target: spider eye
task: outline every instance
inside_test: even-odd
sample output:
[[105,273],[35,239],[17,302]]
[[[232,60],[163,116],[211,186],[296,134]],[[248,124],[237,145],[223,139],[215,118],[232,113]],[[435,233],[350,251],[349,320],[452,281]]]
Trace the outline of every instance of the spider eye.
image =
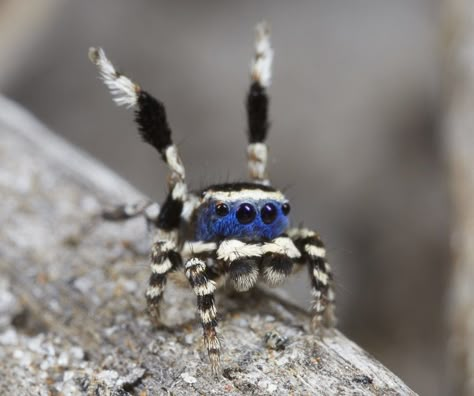
[[277,209],[275,205],[271,203],[266,203],[261,210],[261,215],[262,219],[265,224],[269,224],[273,223],[277,216]]
[[236,213],[237,219],[241,224],[247,224],[251,222],[255,219],[256,216],[256,212],[255,207],[248,203],[244,203],[239,206],[239,207]]
[[215,211],[217,215],[222,217],[226,216],[229,212],[229,206],[224,203],[220,203],[216,205],[215,210]]
[[287,216],[289,213],[291,208],[289,204],[290,203],[284,203],[281,208],[284,215]]

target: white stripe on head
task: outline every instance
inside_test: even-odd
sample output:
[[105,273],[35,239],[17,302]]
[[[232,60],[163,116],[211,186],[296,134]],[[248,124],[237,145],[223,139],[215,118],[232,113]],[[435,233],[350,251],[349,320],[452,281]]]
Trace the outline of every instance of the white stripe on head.
[[250,200],[254,201],[259,200],[270,200],[281,201],[282,203],[287,201],[285,197],[281,192],[277,191],[266,191],[258,189],[243,189],[239,191],[215,191],[209,190],[204,193],[203,200],[208,200],[223,201],[227,202],[231,201]]

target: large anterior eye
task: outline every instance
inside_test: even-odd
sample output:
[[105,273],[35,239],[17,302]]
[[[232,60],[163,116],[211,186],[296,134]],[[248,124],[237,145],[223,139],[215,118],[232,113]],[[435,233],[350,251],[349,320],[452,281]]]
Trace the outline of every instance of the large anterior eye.
[[229,212],[229,206],[224,203],[218,203],[215,208],[215,211],[217,215],[222,217],[226,216]]
[[261,215],[262,219],[265,224],[269,224],[273,223],[277,216],[277,209],[275,205],[271,203],[267,203],[262,207],[261,211]]
[[255,219],[256,216],[256,212],[255,207],[248,203],[244,203],[239,206],[239,207],[236,213],[237,219],[241,224],[247,224],[251,222]]

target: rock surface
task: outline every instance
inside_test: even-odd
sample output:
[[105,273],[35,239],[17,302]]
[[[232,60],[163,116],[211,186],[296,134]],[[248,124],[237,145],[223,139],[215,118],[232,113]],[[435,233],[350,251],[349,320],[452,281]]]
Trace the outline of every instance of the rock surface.
[[[144,223],[139,219],[120,224],[103,222],[100,217],[101,208],[106,205],[136,200],[141,195],[124,181],[83,153],[62,141],[16,105],[0,97],[0,195],[2,203],[0,241],[0,394],[31,395],[188,395],[192,394],[223,395],[253,394],[258,395],[318,394],[361,395],[411,395],[415,394],[398,377],[337,331],[318,339],[309,330],[309,317],[305,312],[264,291],[230,296],[222,292],[216,296],[220,321],[219,330],[224,346],[222,359],[223,375],[218,378],[212,376],[201,337],[201,326],[196,318],[195,299],[190,290],[170,283],[165,296],[163,315],[168,327],[154,329],[146,316],[144,293],[148,278],[147,250],[149,242]],[[284,341],[275,349],[267,341],[275,331]]]

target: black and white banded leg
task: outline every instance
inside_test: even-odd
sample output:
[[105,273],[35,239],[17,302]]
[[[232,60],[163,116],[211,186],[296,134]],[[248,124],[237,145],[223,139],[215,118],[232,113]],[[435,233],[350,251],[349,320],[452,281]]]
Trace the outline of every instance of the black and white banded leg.
[[318,234],[313,231],[306,229],[293,229],[288,233],[301,253],[301,258],[300,263],[308,263],[312,286],[313,306],[314,317],[312,323],[313,329],[318,331],[325,327],[329,328],[334,327],[336,323],[335,308],[335,298],[333,277],[330,266],[326,259],[326,249]]
[[102,217],[106,220],[113,221],[122,221],[134,218],[140,216],[144,216],[148,223],[153,223],[157,221],[160,210],[160,206],[156,203],[145,200],[146,201],[140,201],[133,204],[124,204],[104,209],[102,213]]
[[148,309],[151,318],[155,325],[159,325],[159,307],[166,283],[167,275],[182,266],[182,259],[178,249],[178,231],[181,220],[181,216],[183,205],[181,201],[173,198],[171,191],[161,209],[155,224],[156,228],[150,258],[150,265],[151,273],[148,287],[146,294]]
[[219,245],[216,252],[217,259],[224,263],[226,273],[230,282],[235,289],[240,292],[247,291],[255,285],[258,279],[259,273],[259,266],[262,256],[262,249],[260,244],[246,243],[237,239],[223,240]]
[[262,245],[262,251],[263,259],[261,263],[261,273],[265,282],[271,286],[276,286],[281,284],[292,272],[294,264],[294,261],[300,259],[301,254],[291,239],[285,235],[274,239],[273,240]]
[[217,375],[220,369],[220,355],[221,345],[216,330],[217,325],[216,312],[214,293],[216,289],[216,285],[214,281],[210,279],[206,265],[200,258],[190,258],[185,265],[185,274],[193,290],[197,297],[197,305],[203,328],[203,334],[213,373]]
[[176,237],[170,233],[158,229],[151,249],[150,260],[150,265],[151,273],[147,290],[145,294],[147,302],[147,306],[150,317],[154,325],[158,326],[160,323],[160,305],[169,273],[170,273],[182,267],[182,260],[181,255],[177,252]]
[[105,84],[109,89],[115,102],[120,106],[124,106],[135,109],[135,120],[138,125],[139,132],[143,140],[154,147],[160,154],[163,159],[168,165],[170,172],[168,179],[169,190],[173,199],[181,202],[181,206],[186,199],[187,191],[187,187],[185,181],[185,170],[178,152],[177,146],[173,142],[171,138],[171,130],[167,120],[165,108],[162,102],[161,102],[145,91],[140,86],[118,71],[108,59],[102,49],[91,48],[89,51],[89,58],[96,65]]
[[138,125],[139,132],[144,141],[153,146],[159,153],[168,166],[170,173],[168,180],[169,194],[153,224],[158,228],[151,254],[151,274],[148,289],[146,293],[149,309],[152,315],[152,319],[158,319],[158,306],[162,296],[168,273],[176,268],[182,262],[177,250],[177,232],[179,228],[184,204],[187,200],[187,187],[185,181],[185,170],[176,147],[171,138],[171,130],[168,124],[164,105],[123,74],[119,73],[108,59],[102,49],[91,48],[89,52],[90,59],[97,67],[105,84],[109,89],[117,104],[135,109],[135,120]]
[[271,47],[269,26],[265,22],[261,22],[256,28],[255,54],[251,64],[251,83],[249,91],[247,95],[246,105],[248,122],[248,134],[249,144],[247,148],[248,166],[251,179],[258,183],[268,185],[267,164],[268,150],[265,141],[269,126],[268,115],[269,98],[267,92],[271,82],[271,72],[273,56],[273,51]]

